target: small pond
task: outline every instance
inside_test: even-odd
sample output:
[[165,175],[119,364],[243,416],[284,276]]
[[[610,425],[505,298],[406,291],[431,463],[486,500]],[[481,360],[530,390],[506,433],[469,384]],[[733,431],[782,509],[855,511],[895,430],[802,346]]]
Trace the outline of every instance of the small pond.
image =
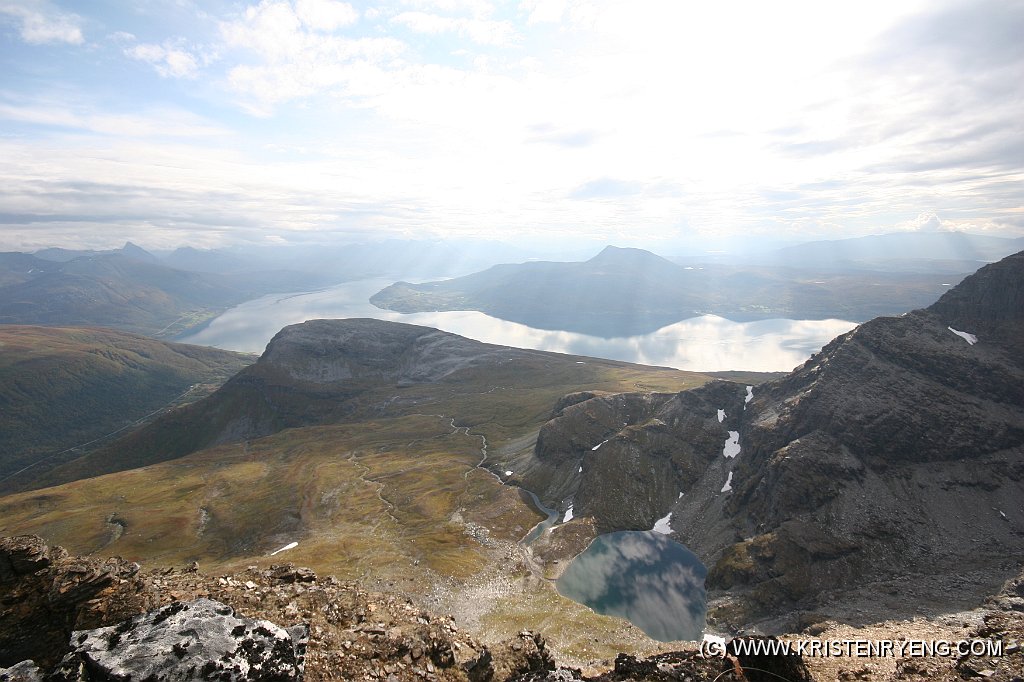
[[692,552],[663,534],[647,531],[621,531],[598,536],[587,549],[573,560],[556,584],[559,593],[600,613],[625,618],[658,641],[700,640],[705,625],[706,607],[705,577],[708,571]]

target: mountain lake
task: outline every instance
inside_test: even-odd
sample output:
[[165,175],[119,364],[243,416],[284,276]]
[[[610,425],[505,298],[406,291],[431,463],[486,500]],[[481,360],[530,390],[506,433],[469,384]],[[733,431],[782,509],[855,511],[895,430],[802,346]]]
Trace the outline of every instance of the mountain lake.
[[556,584],[559,593],[600,613],[625,618],[641,629],[651,637],[660,641],[700,640],[705,625],[706,599],[704,584],[707,570],[693,553],[665,535],[650,531],[619,531],[598,536],[585,551],[573,560]]
[[799,365],[831,339],[856,327],[856,323],[838,319],[818,320],[775,319],[741,323],[709,315],[682,320],[645,335],[605,338],[564,331],[543,330],[495,318],[477,311],[457,311],[404,314],[378,308],[368,302],[370,296],[394,281],[386,278],[349,282],[312,292],[268,295],[239,305],[213,319],[199,331],[180,337],[176,341],[239,351],[261,353],[270,339],[284,326],[322,318],[372,318],[433,327],[487,343],[595,357],[694,371],[788,371]]

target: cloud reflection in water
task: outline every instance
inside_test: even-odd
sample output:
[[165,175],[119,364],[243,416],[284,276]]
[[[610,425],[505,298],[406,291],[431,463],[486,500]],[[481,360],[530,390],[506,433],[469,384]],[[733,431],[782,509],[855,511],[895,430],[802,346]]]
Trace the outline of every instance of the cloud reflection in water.
[[662,641],[685,640],[700,640],[705,623],[706,597],[704,585],[707,570],[689,550],[663,535],[647,531],[621,531],[600,536],[572,562],[557,583],[557,589],[562,595],[586,605],[600,613],[626,618],[654,638]]
[[434,327],[484,342],[699,371],[741,370],[764,371],[789,371],[831,339],[853,328],[855,323],[842,320],[791,320],[779,319],[740,323],[709,315],[681,321],[646,335],[608,339],[571,332],[543,330],[494,318],[480,312],[466,311],[403,314],[379,309],[367,302],[369,297],[392,282],[378,279],[346,283],[317,292],[292,295],[275,294],[245,303],[222,314],[201,331],[179,340],[185,342],[251,352],[262,352],[266,344],[282,327],[311,319],[366,317]]

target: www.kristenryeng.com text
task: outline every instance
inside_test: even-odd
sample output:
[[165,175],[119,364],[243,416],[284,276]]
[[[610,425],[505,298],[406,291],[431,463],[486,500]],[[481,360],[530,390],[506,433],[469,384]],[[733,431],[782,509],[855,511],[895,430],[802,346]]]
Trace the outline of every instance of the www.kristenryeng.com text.
[[993,656],[1001,656],[1003,652],[1003,641],[994,639],[935,640],[915,639],[887,640],[861,639],[805,639],[783,640],[771,638],[737,638],[726,643],[723,638],[707,637],[700,644],[700,653],[706,657],[723,657],[727,654],[742,656],[782,656],[872,658]]

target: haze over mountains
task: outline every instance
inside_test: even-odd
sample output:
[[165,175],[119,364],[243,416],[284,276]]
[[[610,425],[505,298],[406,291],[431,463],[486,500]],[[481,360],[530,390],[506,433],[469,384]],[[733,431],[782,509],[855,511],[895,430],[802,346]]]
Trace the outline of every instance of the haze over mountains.
[[[690,547],[707,566],[713,626],[781,631],[828,617],[854,623],[968,607],[1019,570],[1015,559],[1024,549],[1024,298],[1024,252],[983,267],[921,309],[876,318],[841,336],[784,378],[732,375],[729,382],[704,374],[486,344],[425,327],[368,319],[314,320],[281,329],[259,360],[109,331],[0,326],[9,430],[26,442],[10,442],[2,465],[11,473],[43,458],[43,466],[10,482],[21,491],[0,496],[0,534],[37,533],[78,553],[115,553],[131,559],[178,565],[193,560],[225,572],[271,560],[269,553],[288,545],[288,557],[326,573],[399,585],[500,639],[545,620],[557,649],[571,656],[614,656],[622,642],[647,642],[633,627],[559,596],[550,582],[599,533],[659,527]],[[532,291],[544,306],[564,287],[581,300],[600,292],[612,313],[629,322],[622,280],[657,304],[682,289],[673,278],[736,276],[745,266],[681,266],[643,250],[608,248],[589,262],[501,266],[451,282],[513,272],[503,285],[512,300]],[[189,272],[121,253],[72,256],[58,263],[23,254],[7,254],[14,288],[37,281],[148,282],[155,289],[199,292],[223,273]],[[65,450],[77,440],[114,431],[140,411],[167,407],[194,383],[206,383],[210,395],[159,415],[73,460]],[[808,301],[782,270],[747,270],[739,284],[764,296]],[[912,283],[934,275],[897,273],[886,292],[909,304]],[[541,515],[527,491],[558,512],[533,544],[523,542]],[[185,253],[193,265],[229,262],[222,254]],[[52,414],[68,416],[58,429],[47,429]],[[650,323],[656,313],[640,308],[637,319]],[[860,276],[846,285],[851,301]]]
[[166,338],[186,335],[229,307],[265,294],[315,290],[337,283],[372,277],[457,277],[424,284],[397,283],[372,298],[377,306],[403,312],[472,309],[542,329],[561,329],[608,337],[641,334],[686,318],[710,313],[741,321],[772,318],[864,320],[929,304],[962,275],[1012,251],[1019,241],[955,233],[913,233],[804,244],[756,254],[695,254],[674,262],[643,250],[610,247],[585,262],[526,262],[479,270],[499,261],[527,260],[532,252],[496,242],[393,241],[359,244],[201,249],[187,247],[153,254],[129,242],[122,248],[95,252],[48,247],[33,254],[0,253],[0,324],[101,325]]
[[129,242],[123,248],[105,251],[80,251],[57,248],[44,249],[34,254],[0,253],[0,324],[99,325],[165,338],[180,336],[201,325],[229,307],[268,293],[306,291],[349,280],[395,272],[415,273],[426,267],[433,274],[446,272],[448,267],[464,260],[447,244],[391,243],[312,249],[283,249],[260,251],[206,250],[184,247],[157,256]]
[[[933,303],[959,276],[940,273],[834,269],[815,270],[816,259],[803,260],[803,269],[716,263],[681,265],[641,249],[608,247],[586,262],[529,262],[512,265],[497,265],[485,271],[452,279],[416,284],[401,281],[382,290],[369,299],[379,307],[406,313],[445,310],[476,310],[504,319],[543,329],[559,329],[606,337],[642,335],[683,319],[711,314],[737,321],[783,318],[800,319],[839,319],[863,321],[876,316],[903,312]],[[831,244],[813,248],[830,250]]]
[[[291,538],[324,549],[323,522],[347,517],[335,505],[299,512],[339,485],[376,491],[399,525],[410,523],[424,532],[465,504],[468,484],[497,517],[472,504],[474,523],[498,529],[511,542],[527,531],[529,510],[502,482],[523,484],[552,506],[575,511],[538,544],[534,556],[544,561],[568,560],[599,532],[648,528],[669,513],[669,528],[710,566],[709,587],[728,597],[715,616],[731,623],[774,622],[796,609],[852,609],[866,584],[896,586],[917,575],[915,606],[942,604],[974,599],[1014,571],[1013,555],[1024,550],[1024,517],[1015,501],[1024,497],[1024,364],[1024,252],[979,270],[927,309],[873,320],[838,338],[790,375],[755,387],[720,381],[682,392],[663,391],[672,382],[704,383],[709,377],[484,344],[421,327],[371,320],[313,321],[283,329],[261,359],[204,400],[174,412],[96,452],[54,470],[36,483],[64,483],[39,497],[26,492],[2,502],[5,530],[56,533],[79,551],[114,541],[101,533],[78,535],[57,510],[70,503],[87,518],[114,513],[121,527],[138,529],[125,549],[145,553],[146,539],[169,531],[154,510],[111,501],[111,489],[160,489],[186,466],[195,472],[230,467],[174,504],[174,518],[188,518],[186,537],[158,545],[168,555],[241,562]],[[309,490],[305,474],[347,459],[351,461]],[[904,598],[875,604],[897,616],[910,607]],[[405,547],[399,535],[389,549],[413,560],[422,551]],[[441,449],[420,452],[424,438],[451,443]],[[623,384],[642,387],[642,392],[607,392]],[[423,465],[451,473],[421,476]],[[427,504],[425,484],[442,496]],[[255,520],[268,515],[279,520],[265,527]],[[452,565],[434,562],[434,570],[453,571]],[[447,446],[463,454],[449,460]]]

